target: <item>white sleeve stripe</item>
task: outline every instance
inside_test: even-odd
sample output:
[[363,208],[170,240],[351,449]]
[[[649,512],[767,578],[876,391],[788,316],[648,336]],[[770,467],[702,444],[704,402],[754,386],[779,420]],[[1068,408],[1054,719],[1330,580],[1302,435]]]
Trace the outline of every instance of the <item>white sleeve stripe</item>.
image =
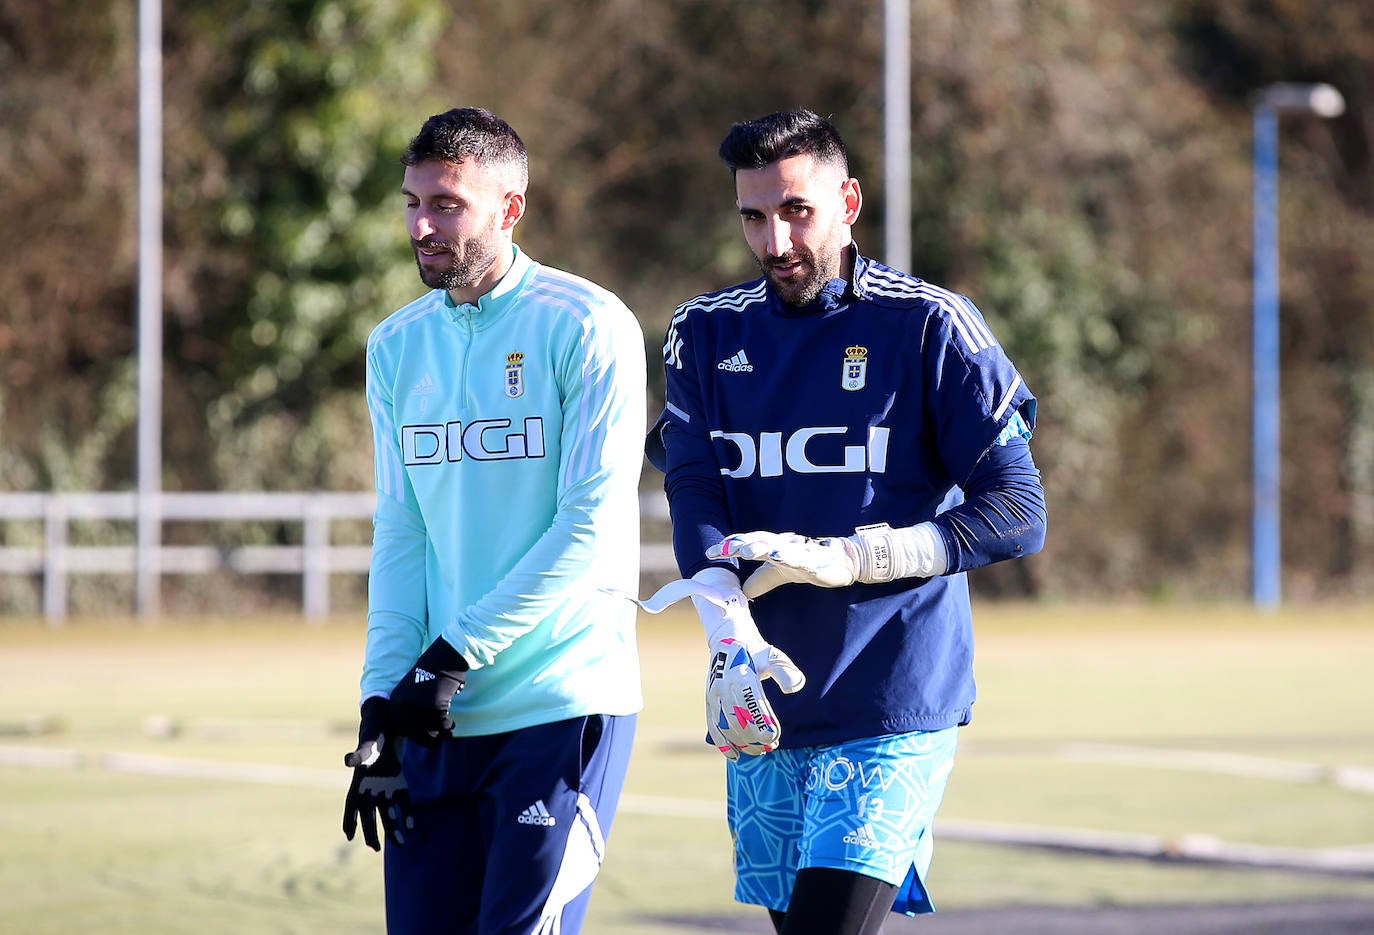
[[399,502],[404,500],[402,477],[402,467],[394,446],[395,431],[394,424],[389,415],[381,405],[373,405],[372,410],[375,423],[374,442],[377,451],[375,484],[377,491]]
[[677,330],[679,323],[685,319],[688,309],[684,304],[678,308],[672,318],[667,332],[663,349],[665,365],[673,365],[677,369],[682,369],[681,350],[684,342],[679,335]]
[[865,275],[865,279],[870,287],[876,281],[889,284],[899,289],[905,287],[908,291],[915,286],[917,281],[911,277],[906,277],[893,271],[882,270],[869,266]]
[[598,299],[585,288],[580,288],[576,282],[566,282],[544,278],[538,278],[530,284],[529,292],[547,299],[557,300],[578,308],[585,309],[594,304],[599,304]]
[[952,324],[972,353],[978,353],[992,345],[991,335],[981,323],[978,316],[967,305],[967,299],[950,292],[923,283],[915,292],[922,297],[934,302],[949,315]]
[[985,348],[977,332],[972,326],[963,307],[950,301],[946,297],[932,298],[942,309],[948,313],[951,324],[968,347],[970,351],[976,354]]
[[993,416],[994,420],[1000,420],[1006,410],[1013,400],[1022,383],[1021,377],[1018,373],[999,404],[993,412]]
[[975,354],[996,345],[996,339],[970,300],[966,297],[924,281],[884,271],[870,270],[865,278],[867,287],[873,294],[891,298],[906,299],[916,298],[928,301],[947,314],[953,327],[965,345]]
[[946,314],[951,324],[963,342],[974,354],[992,345],[989,341],[984,340],[983,335],[990,337],[976,315],[968,311],[956,298],[954,294],[925,283],[912,287],[908,286],[895,288],[870,285],[869,291],[874,295],[902,299],[919,299],[930,303]]
[[[435,312],[443,307],[443,301],[432,292],[406,307],[400,310],[377,327],[369,339],[369,346],[375,345],[378,341],[393,334],[418,318]],[[434,298],[433,302],[425,301]]]
[[957,296],[958,303],[963,309],[968,323],[971,329],[980,336],[983,348],[991,347],[997,343],[991,332],[968,298],[963,296]]
[[681,351],[684,342],[676,330],[676,322],[674,322],[669,331],[667,340],[663,348],[665,365],[672,365],[677,369],[682,369]]
[[980,345],[976,334],[971,331],[968,325],[957,311],[951,309],[950,321],[972,352],[976,354],[983,349]]
[[670,401],[665,401],[665,409],[674,414],[685,423],[690,423],[691,419],[690,415]]
[[675,311],[668,328],[663,348],[665,365],[671,365],[678,369],[682,369],[681,351],[684,343],[678,334],[678,326],[692,310],[699,309],[706,312],[719,311],[730,311],[741,312],[750,306],[765,299],[767,292],[766,282],[761,280],[749,289],[739,288],[722,293],[699,296],[679,306]]
[[[568,465],[571,478],[583,478],[596,469],[596,460],[604,446],[604,440],[608,427],[605,420],[596,418],[594,410],[608,402],[603,395],[598,395],[596,381],[587,372],[587,367],[598,362],[598,355],[594,351],[584,354],[581,377],[583,389],[578,407],[575,424],[579,432],[581,441],[574,444],[572,455]],[[596,335],[592,332],[590,316],[577,307],[569,310],[578,319],[583,331],[584,339],[595,340]],[[611,392],[607,388],[603,393]]]
[[767,294],[766,281],[759,280],[752,288],[746,289],[739,288],[720,293],[698,296],[679,307],[678,312],[685,314],[689,309],[700,308],[707,311],[727,310],[742,311],[750,305],[762,300]]
[[[579,376],[584,388],[574,417],[579,436],[571,451],[568,463],[569,476],[576,478],[587,477],[599,470],[611,422],[607,415],[613,408],[615,355],[613,345],[603,351],[584,354],[582,371]],[[610,338],[598,335],[594,328],[594,311],[610,304],[589,282],[565,272],[541,266],[538,272],[530,281],[529,293],[540,297],[546,305],[557,309],[575,319],[582,329],[584,342],[594,345]],[[590,373],[588,368],[596,366],[605,361],[607,374]]]

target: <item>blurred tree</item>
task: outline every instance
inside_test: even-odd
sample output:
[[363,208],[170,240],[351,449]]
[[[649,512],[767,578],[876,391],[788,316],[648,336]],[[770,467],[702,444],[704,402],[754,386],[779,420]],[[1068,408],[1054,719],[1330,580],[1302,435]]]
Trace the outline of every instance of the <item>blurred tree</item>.
[[[1351,592],[1374,595],[1374,473],[1369,456],[1374,427],[1369,391],[1374,381],[1374,254],[1360,244],[1374,243],[1374,8],[1360,0],[1262,1],[1238,5],[1218,0],[1177,2],[1172,19],[1180,42],[1181,73],[1207,91],[1244,107],[1243,141],[1248,145],[1251,96],[1260,88],[1277,81],[1331,82],[1346,98],[1346,113],[1334,122],[1294,116],[1282,118],[1280,167],[1283,531],[1286,594],[1299,598]],[[1246,295],[1237,332],[1248,350],[1250,305]],[[1198,416],[1216,424],[1224,414],[1214,411]]]
[[[694,295],[756,274],[741,237],[731,181],[715,153],[731,122],[804,105],[831,115],[855,138],[870,137],[882,116],[874,77],[880,74],[881,8],[878,4],[795,3],[788,6],[784,34],[776,6],[718,0],[615,0],[597,5],[595,15],[576,5],[543,0],[513,4],[495,0],[474,0],[451,24],[439,65],[440,83],[465,101],[485,104],[505,115],[525,138],[531,153],[530,209],[517,239],[538,258],[598,280],[618,292],[641,317],[653,362],[672,308]],[[651,385],[661,394],[662,373],[650,367]]]
[[[1371,104],[1374,16],[1360,0],[1281,2],[1058,0],[1043,3],[934,1],[912,5],[913,272],[975,299],[1043,402],[1036,449],[1051,501],[1047,552],[974,580],[984,592],[1245,595],[1249,571],[1250,93],[1273,80],[1330,80],[1347,95],[1348,113],[1335,123],[1284,119],[1282,166],[1285,565],[1291,595],[1374,590],[1374,254]],[[733,121],[803,105],[831,116],[845,135],[868,201],[855,235],[867,253],[883,256],[882,3],[808,0],[780,7],[720,0],[607,0],[590,8],[549,0],[475,0],[451,7],[436,0],[212,0],[166,13],[167,486],[187,488],[364,488],[371,482],[360,369],[367,330],[420,290],[401,225],[396,157],[425,116],[457,104],[485,105],[513,122],[531,148],[531,207],[517,238],[535,257],[602,281],[640,314],[652,360],[673,307],[693,294],[755,275],[715,148]],[[132,3],[10,0],[0,8],[0,204],[15,221],[0,232],[0,487],[127,487],[132,476],[135,90]]]
[[[371,326],[418,291],[399,219],[399,152],[431,107],[434,47],[442,35],[444,8],[437,0],[224,0],[164,11],[165,327],[164,474],[169,489],[358,487],[371,477],[355,454],[367,418],[356,393],[361,380],[363,345]],[[0,182],[7,208],[27,222],[0,229],[0,246],[11,259],[0,271],[6,306],[0,326],[3,485],[23,489],[121,487],[131,482],[132,466],[136,168],[135,4],[71,2],[11,4],[0,14],[0,60],[8,74],[0,95]],[[349,395],[352,407],[331,400],[336,392]]]
[[[987,57],[1022,79],[1006,83],[1021,92],[981,124],[979,158],[991,161],[989,183],[1005,200],[983,210],[994,243],[1004,238],[1029,259],[1019,270],[989,258],[1007,308],[996,302],[992,312],[1011,316],[1010,346],[1028,349],[1027,370],[1040,378],[1046,416],[1039,453],[1062,522],[1055,539],[1054,586],[1114,592],[1156,590],[1188,577],[1204,587],[1243,588],[1246,530],[1241,485],[1248,460],[1244,434],[1235,434],[1237,394],[1225,389],[1218,394],[1221,410],[1203,437],[1174,438],[1190,425],[1198,384],[1217,381],[1229,389],[1246,359],[1228,332],[1247,285],[1242,234],[1248,230],[1248,201],[1234,134],[1202,93],[1179,75],[1170,57],[1171,23],[1156,7],[1065,3],[1036,8],[1022,34],[1036,42],[1036,52],[1014,47],[988,50]],[[1186,536],[1176,534],[1181,519],[1218,513],[1236,518],[1223,523],[1190,523]],[[1176,384],[1182,359],[1214,362],[1214,369],[1189,368],[1183,386]],[[1174,470],[1181,455],[1196,469],[1181,475]],[[992,29],[989,34],[1017,43],[1015,31]],[[1016,219],[1029,211],[1042,222],[1031,228]]]
[[180,420],[168,405],[168,460],[190,487],[302,489],[367,485],[371,477],[353,457],[366,414],[358,398],[365,340],[373,324],[420,292],[401,222],[398,154],[432,107],[434,48],[442,35],[443,5],[433,0],[303,0],[242,2],[199,3],[170,22],[169,98],[167,139],[168,345],[188,403]]
[[82,489],[103,486],[109,471],[127,478],[132,460],[133,376],[128,354],[132,339],[131,294],[133,280],[134,140],[135,119],[133,29],[130,5],[59,0],[52,4],[10,3],[0,7],[0,210],[9,221],[0,226],[0,425],[0,489]]

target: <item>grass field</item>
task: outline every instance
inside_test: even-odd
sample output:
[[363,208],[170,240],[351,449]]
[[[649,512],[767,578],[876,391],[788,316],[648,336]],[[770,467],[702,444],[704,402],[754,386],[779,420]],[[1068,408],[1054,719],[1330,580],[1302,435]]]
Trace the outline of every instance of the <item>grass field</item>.
[[[1004,905],[1112,905],[1374,898],[1374,878],[1134,859],[974,842],[953,831],[965,827],[1064,828],[1250,845],[1374,856],[1374,762],[1374,607],[1304,607],[1267,615],[1226,607],[1060,607],[983,604],[978,614],[980,699],[966,731],[941,818],[931,885],[941,910]],[[380,859],[357,842],[347,846],[338,828],[348,774],[340,759],[352,739],[363,624],[339,619],[317,627],[281,618],[272,621],[76,622],[55,630],[33,621],[0,621],[0,892],[6,904],[0,932],[47,933],[380,933]],[[759,910],[734,905],[722,800],[722,762],[700,739],[701,637],[690,618],[669,614],[641,620],[647,700],[629,780],[587,929],[595,935],[678,935],[706,929],[668,923],[668,917],[708,916],[758,925]]]

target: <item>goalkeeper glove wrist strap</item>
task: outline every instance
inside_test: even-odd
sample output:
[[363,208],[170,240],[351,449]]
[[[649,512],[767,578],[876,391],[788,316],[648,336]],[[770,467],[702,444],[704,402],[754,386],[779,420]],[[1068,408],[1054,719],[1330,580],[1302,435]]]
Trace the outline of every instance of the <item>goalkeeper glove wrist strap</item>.
[[693,594],[691,598],[707,637],[708,646],[724,635],[743,635],[736,632],[742,627],[752,632],[752,621],[748,620],[747,601],[741,590],[738,577],[728,569],[717,567],[708,567],[698,571],[690,580],[709,589],[711,595]]
[[942,535],[932,522],[924,522],[915,526],[894,529],[885,523],[859,527],[847,541],[857,552],[859,572],[855,579],[864,583],[883,583],[902,578],[918,577],[927,578],[944,574],[948,568],[948,554]]

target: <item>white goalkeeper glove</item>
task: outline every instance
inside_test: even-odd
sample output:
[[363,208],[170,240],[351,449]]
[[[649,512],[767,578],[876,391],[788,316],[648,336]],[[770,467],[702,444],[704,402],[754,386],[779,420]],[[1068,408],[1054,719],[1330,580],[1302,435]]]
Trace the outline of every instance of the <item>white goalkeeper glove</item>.
[[705,697],[708,735],[719,751],[732,761],[742,753],[755,756],[777,749],[782,728],[762,688],[761,679],[773,678],[784,693],[792,694],[805,686],[804,674],[783,651],[763,640],[751,616],[746,598],[732,572],[722,568],[705,568],[692,577],[717,593],[692,597],[706,634],[710,656]]
[[856,583],[882,583],[906,577],[930,577],[942,574],[948,569],[948,554],[942,537],[933,524],[926,522],[910,527],[894,529],[884,523],[856,528],[854,536],[813,539],[794,534],[760,531],[730,535],[707,551],[706,557],[713,559],[739,558],[764,562],[743,584],[744,594],[751,600],[785,583],[803,583],[830,588],[843,587]]
[[691,597],[706,633],[710,656],[705,693],[707,730],[711,741],[728,760],[737,760],[741,753],[757,756],[777,748],[782,728],[761,687],[761,679],[772,678],[788,695],[801,689],[806,681],[803,673],[782,650],[767,643],[758,632],[734,573],[722,568],[707,568],[690,578],[669,582],[647,601],[636,601],[649,613],[657,613],[684,597]]

